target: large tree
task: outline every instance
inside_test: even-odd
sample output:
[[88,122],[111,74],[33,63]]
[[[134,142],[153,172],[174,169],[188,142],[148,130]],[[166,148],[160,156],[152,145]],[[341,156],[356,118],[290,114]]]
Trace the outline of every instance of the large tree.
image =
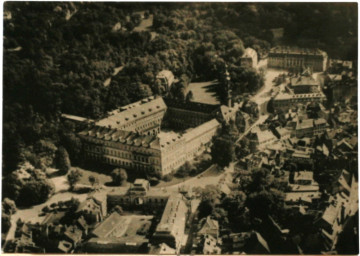
[[215,139],[211,148],[211,155],[214,163],[218,164],[221,168],[228,166],[233,159],[234,157],[234,145],[232,141],[228,138],[224,137],[219,137]]
[[70,190],[73,190],[76,184],[77,183],[79,182],[81,177],[82,177],[82,173],[77,169],[71,171],[70,172],[67,176],[68,183],[70,187]]
[[68,152],[67,151],[64,147],[59,147],[59,148],[57,152],[57,164],[59,169],[62,173],[66,173],[70,170],[71,166],[71,164]]
[[276,215],[280,214],[283,209],[284,199],[284,195],[281,191],[274,189],[267,190],[262,190],[258,192],[251,193],[247,198],[246,202],[246,206],[250,209],[252,216],[263,218],[269,215]]
[[122,185],[126,184],[128,178],[126,170],[122,168],[117,168],[112,171],[111,175],[113,179],[114,184],[122,186]]
[[200,219],[209,215],[213,213],[215,206],[219,204],[220,202],[221,195],[221,191],[216,186],[212,185],[207,185],[203,188],[198,187],[194,188],[194,192],[198,194],[200,197],[201,201],[198,209],[199,211],[199,217]]

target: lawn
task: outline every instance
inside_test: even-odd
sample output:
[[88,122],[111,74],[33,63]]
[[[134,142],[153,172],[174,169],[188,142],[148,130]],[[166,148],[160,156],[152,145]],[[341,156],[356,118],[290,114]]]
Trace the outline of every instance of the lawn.
[[78,184],[85,185],[91,185],[89,181],[89,177],[92,176],[96,178],[99,182],[99,185],[104,185],[107,183],[111,182],[112,180],[111,176],[93,171],[87,170],[78,167],[74,168],[71,168],[79,170],[82,175]]
[[187,93],[191,90],[193,94],[193,100],[191,101],[202,103],[214,105],[220,104],[219,98],[218,97],[216,93],[216,88],[217,81],[210,81],[206,82],[202,82],[190,83],[186,90],[186,94]]

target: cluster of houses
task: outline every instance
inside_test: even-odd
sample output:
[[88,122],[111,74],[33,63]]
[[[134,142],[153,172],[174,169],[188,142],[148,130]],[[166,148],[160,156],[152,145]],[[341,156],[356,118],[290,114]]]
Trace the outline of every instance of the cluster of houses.
[[[43,216],[42,221],[37,223],[18,221],[16,229],[14,242],[6,250],[18,253],[127,253],[176,254],[188,251],[203,254],[219,254],[233,250],[245,251],[249,253],[270,253],[269,246],[259,233],[255,232],[232,233],[223,238],[219,236],[220,229],[218,221],[213,219],[210,216],[197,220],[198,208],[200,201],[195,194],[191,193],[192,189],[180,189],[176,192],[158,188],[152,188],[147,180],[138,179],[128,187],[115,187],[105,196],[98,191],[92,192],[81,202],[74,199],[52,205],[43,209]],[[224,194],[230,194],[230,189],[225,185],[233,180],[224,178],[217,185]]]
[[[302,74],[288,74],[280,83],[278,92],[272,98],[274,111],[265,122],[252,129],[250,133],[243,139],[249,147],[249,154],[239,159],[235,166],[235,183],[251,174],[254,169],[267,168],[273,177],[286,186],[284,202],[284,208],[293,210],[301,221],[296,225],[313,228],[300,232],[289,223],[278,223],[270,216],[266,224],[272,235],[261,234],[268,239],[268,244],[282,246],[285,252],[302,253],[330,253],[336,251],[339,238],[348,220],[356,215],[358,209],[357,182],[357,111],[349,97],[345,99],[335,91],[336,86],[347,93],[355,95],[355,91],[351,90],[357,82],[348,68],[349,62],[333,62],[337,65],[346,65],[348,71],[338,75],[325,73],[325,80],[315,79],[310,69],[306,69]],[[318,161],[329,161],[333,164],[328,171],[337,170],[327,184],[320,183],[315,180],[321,180]],[[331,87],[332,103],[326,102],[328,95],[326,87]],[[283,50],[275,54],[287,54]],[[286,64],[292,64],[293,60]]]
[[[295,254],[329,252],[334,251],[348,219],[357,213],[358,208],[356,168],[351,163],[357,156],[357,113],[355,109],[339,99],[335,87],[341,84],[335,75],[329,75],[322,81],[313,77],[312,71],[325,71],[327,64],[327,54],[319,50],[291,48],[275,48],[269,52],[269,67],[284,68],[310,66],[300,74],[283,75],[278,91],[273,97],[274,114],[270,115],[265,122],[254,127],[243,139],[249,147],[249,154],[237,160],[232,174],[226,173],[216,186],[225,196],[231,193],[230,187],[259,168],[266,168],[274,178],[285,187],[284,207],[293,211],[299,221],[297,230],[293,230],[295,224],[276,222],[270,213],[261,227],[251,231],[224,234],[218,221],[209,216],[198,220],[199,195],[193,194],[191,188],[180,188],[176,191],[150,187],[149,180],[137,179],[128,187],[114,187],[105,194],[98,191],[91,193],[81,202],[70,200],[44,210],[42,223],[33,223],[18,221],[12,251],[16,253],[124,253],[177,254],[181,253],[204,254],[271,254],[274,248],[281,248],[280,252]],[[241,132],[246,131],[252,121],[249,115],[241,111],[246,107],[240,103],[218,106],[193,102],[181,103],[160,97],[150,97],[115,110],[101,120],[91,120],[63,114],[63,118],[80,123],[93,123],[78,134],[85,144],[86,157],[133,170],[156,170],[163,174],[171,173],[186,160],[191,159],[209,143],[222,122],[229,123],[242,114]],[[336,164],[335,168],[340,170],[329,184],[321,184],[317,179],[316,162],[323,160],[330,160]],[[242,67],[257,68],[257,52],[247,47],[241,60]],[[156,77],[167,91],[175,80],[171,72],[164,70]],[[180,135],[176,134],[172,137],[168,134],[164,137],[161,129],[164,125],[186,130]],[[338,101],[329,110],[324,107],[327,99],[323,91],[331,87],[334,100]],[[348,80],[348,72],[340,81]]]

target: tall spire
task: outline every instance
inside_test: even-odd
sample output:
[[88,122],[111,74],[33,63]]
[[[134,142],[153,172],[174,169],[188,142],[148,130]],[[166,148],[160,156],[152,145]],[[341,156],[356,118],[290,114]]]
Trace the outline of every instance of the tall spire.
[[231,78],[227,68],[227,64],[225,64],[225,84],[227,92],[227,104],[229,108],[232,107],[232,100],[231,102],[232,96],[232,91],[230,85]]

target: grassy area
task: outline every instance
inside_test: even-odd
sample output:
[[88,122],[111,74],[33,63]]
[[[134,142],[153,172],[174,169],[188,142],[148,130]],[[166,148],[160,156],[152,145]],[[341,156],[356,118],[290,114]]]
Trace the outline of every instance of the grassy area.
[[[99,185],[103,185],[107,183],[112,181],[112,180],[111,176],[93,171],[87,170],[77,167],[76,167],[81,173],[82,175],[78,184],[87,185],[91,185],[89,181],[89,177],[92,176],[93,176],[99,181]],[[74,167],[73,169],[75,169]]]
[[187,93],[191,90],[193,94],[193,100],[191,101],[198,102],[208,104],[217,105],[215,104],[220,104],[220,101],[216,93],[216,88],[217,81],[209,81],[207,82],[202,82],[190,83],[186,90],[186,94]]

